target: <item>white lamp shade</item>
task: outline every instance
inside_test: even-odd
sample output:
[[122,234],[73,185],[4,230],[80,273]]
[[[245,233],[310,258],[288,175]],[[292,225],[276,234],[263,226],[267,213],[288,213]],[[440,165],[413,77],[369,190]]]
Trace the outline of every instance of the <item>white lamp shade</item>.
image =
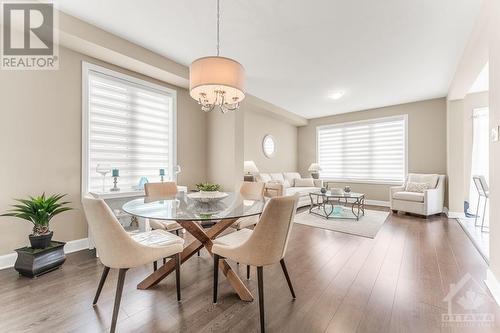
[[319,164],[317,163],[312,163],[309,167],[308,171],[313,172],[317,172],[322,170]]
[[247,173],[255,173],[259,172],[259,171],[254,161],[244,161],[244,172]]
[[220,105],[221,101],[217,99],[217,95],[216,91],[224,91],[224,96],[225,104],[229,104],[241,102],[245,97],[244,91],[245,81],[245,71],[242,65],[233,59],[217,56],[210,56],[197,59],[190,66],[190,96],[197,101],[201,99],[203,103],[214,104]]

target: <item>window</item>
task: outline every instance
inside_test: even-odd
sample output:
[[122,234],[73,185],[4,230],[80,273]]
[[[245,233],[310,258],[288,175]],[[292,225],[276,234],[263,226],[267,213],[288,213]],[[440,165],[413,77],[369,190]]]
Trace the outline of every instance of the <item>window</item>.
[[173,179],[176,162],[175,147],[175,125],[176,91],[87,63],[83,63],[83,165],[82,192],[100,192],[109,190],[113,185],[110,171],[104,178],[102,169],[97,172],[97,166],[103,169],[115,168],[119,170],[118,186],[121,192],[134,189],[142,177],[146,177],[150,181],[160,181],[159,169],[164,169],[165,179]]
[[377,183],[401,183],[405,181],[407,166],[406,159],[407,125],[407,115],[401,116],[322,126],[317,128],[317,152],[318,162],[322,168],[321,177],[332,180]]

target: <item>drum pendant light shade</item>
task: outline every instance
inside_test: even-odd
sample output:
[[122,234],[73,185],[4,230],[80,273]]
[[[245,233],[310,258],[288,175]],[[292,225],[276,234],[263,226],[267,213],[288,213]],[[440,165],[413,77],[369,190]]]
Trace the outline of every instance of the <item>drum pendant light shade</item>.
[[244,91],[245,81],[245,71],[242,65],[238,62],[232,59],[218,56],[210,56],[197,59],[190,66],[190,96],[202,104],[207,104],[218,105],[240,103],[245,97]]

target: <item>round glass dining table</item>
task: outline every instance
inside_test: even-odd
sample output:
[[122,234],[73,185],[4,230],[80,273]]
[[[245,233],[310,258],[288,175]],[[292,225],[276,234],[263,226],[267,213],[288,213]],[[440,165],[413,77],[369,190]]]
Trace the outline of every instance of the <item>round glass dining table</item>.
[[[196,239],[186,246],[181,254],[181,265],[201,249],[205,247],[211,256],[212,241],[240,218],[258,215],[262,213],[265,203],[263,199],[249,196],[244,196],[238,193],[227,193],[226,197],[218,201],[206,202],[200,202],[184,192],[179,192],[176,196],[164,197],[145,197],[133,200],[124,204],[122,209],[130,215],[147,219],[176,221]],[[219,267],[241,299],[245,301],[253,301],[253,296],[230,266],[225,260],[220,260]],[[159,268],[137,285],[138,289],[148,289],[157,284],[175,270],[175,263],[171,260]],[[205,228],[201,225],[203,221],[213,222],[210,228]]]

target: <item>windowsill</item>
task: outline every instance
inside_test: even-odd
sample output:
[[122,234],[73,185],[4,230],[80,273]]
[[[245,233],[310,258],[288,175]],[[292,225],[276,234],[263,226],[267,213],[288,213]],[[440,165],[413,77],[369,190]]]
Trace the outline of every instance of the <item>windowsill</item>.
[[[145,194],[144,190],[137,190],[130,188],[126,189],[122,189],[119,191],[111,191],[99,192],[95,191],[93,192],[89,192],[89,194],[95,198],[103,199],[104,200],[109,199],[130,198],[137,197],[141,197],[145,196]],[[179,192],[187,192],[187,186],[182,186],[178,185],[177,188]]]
[[360,184],[381,185],[388,185],[395,186],[404,184],[404,181],[387,181],[367,180],[342,179],[322,178],[320,178],[322,181],[328,183],[328,182],[335,183],[351,183]]

